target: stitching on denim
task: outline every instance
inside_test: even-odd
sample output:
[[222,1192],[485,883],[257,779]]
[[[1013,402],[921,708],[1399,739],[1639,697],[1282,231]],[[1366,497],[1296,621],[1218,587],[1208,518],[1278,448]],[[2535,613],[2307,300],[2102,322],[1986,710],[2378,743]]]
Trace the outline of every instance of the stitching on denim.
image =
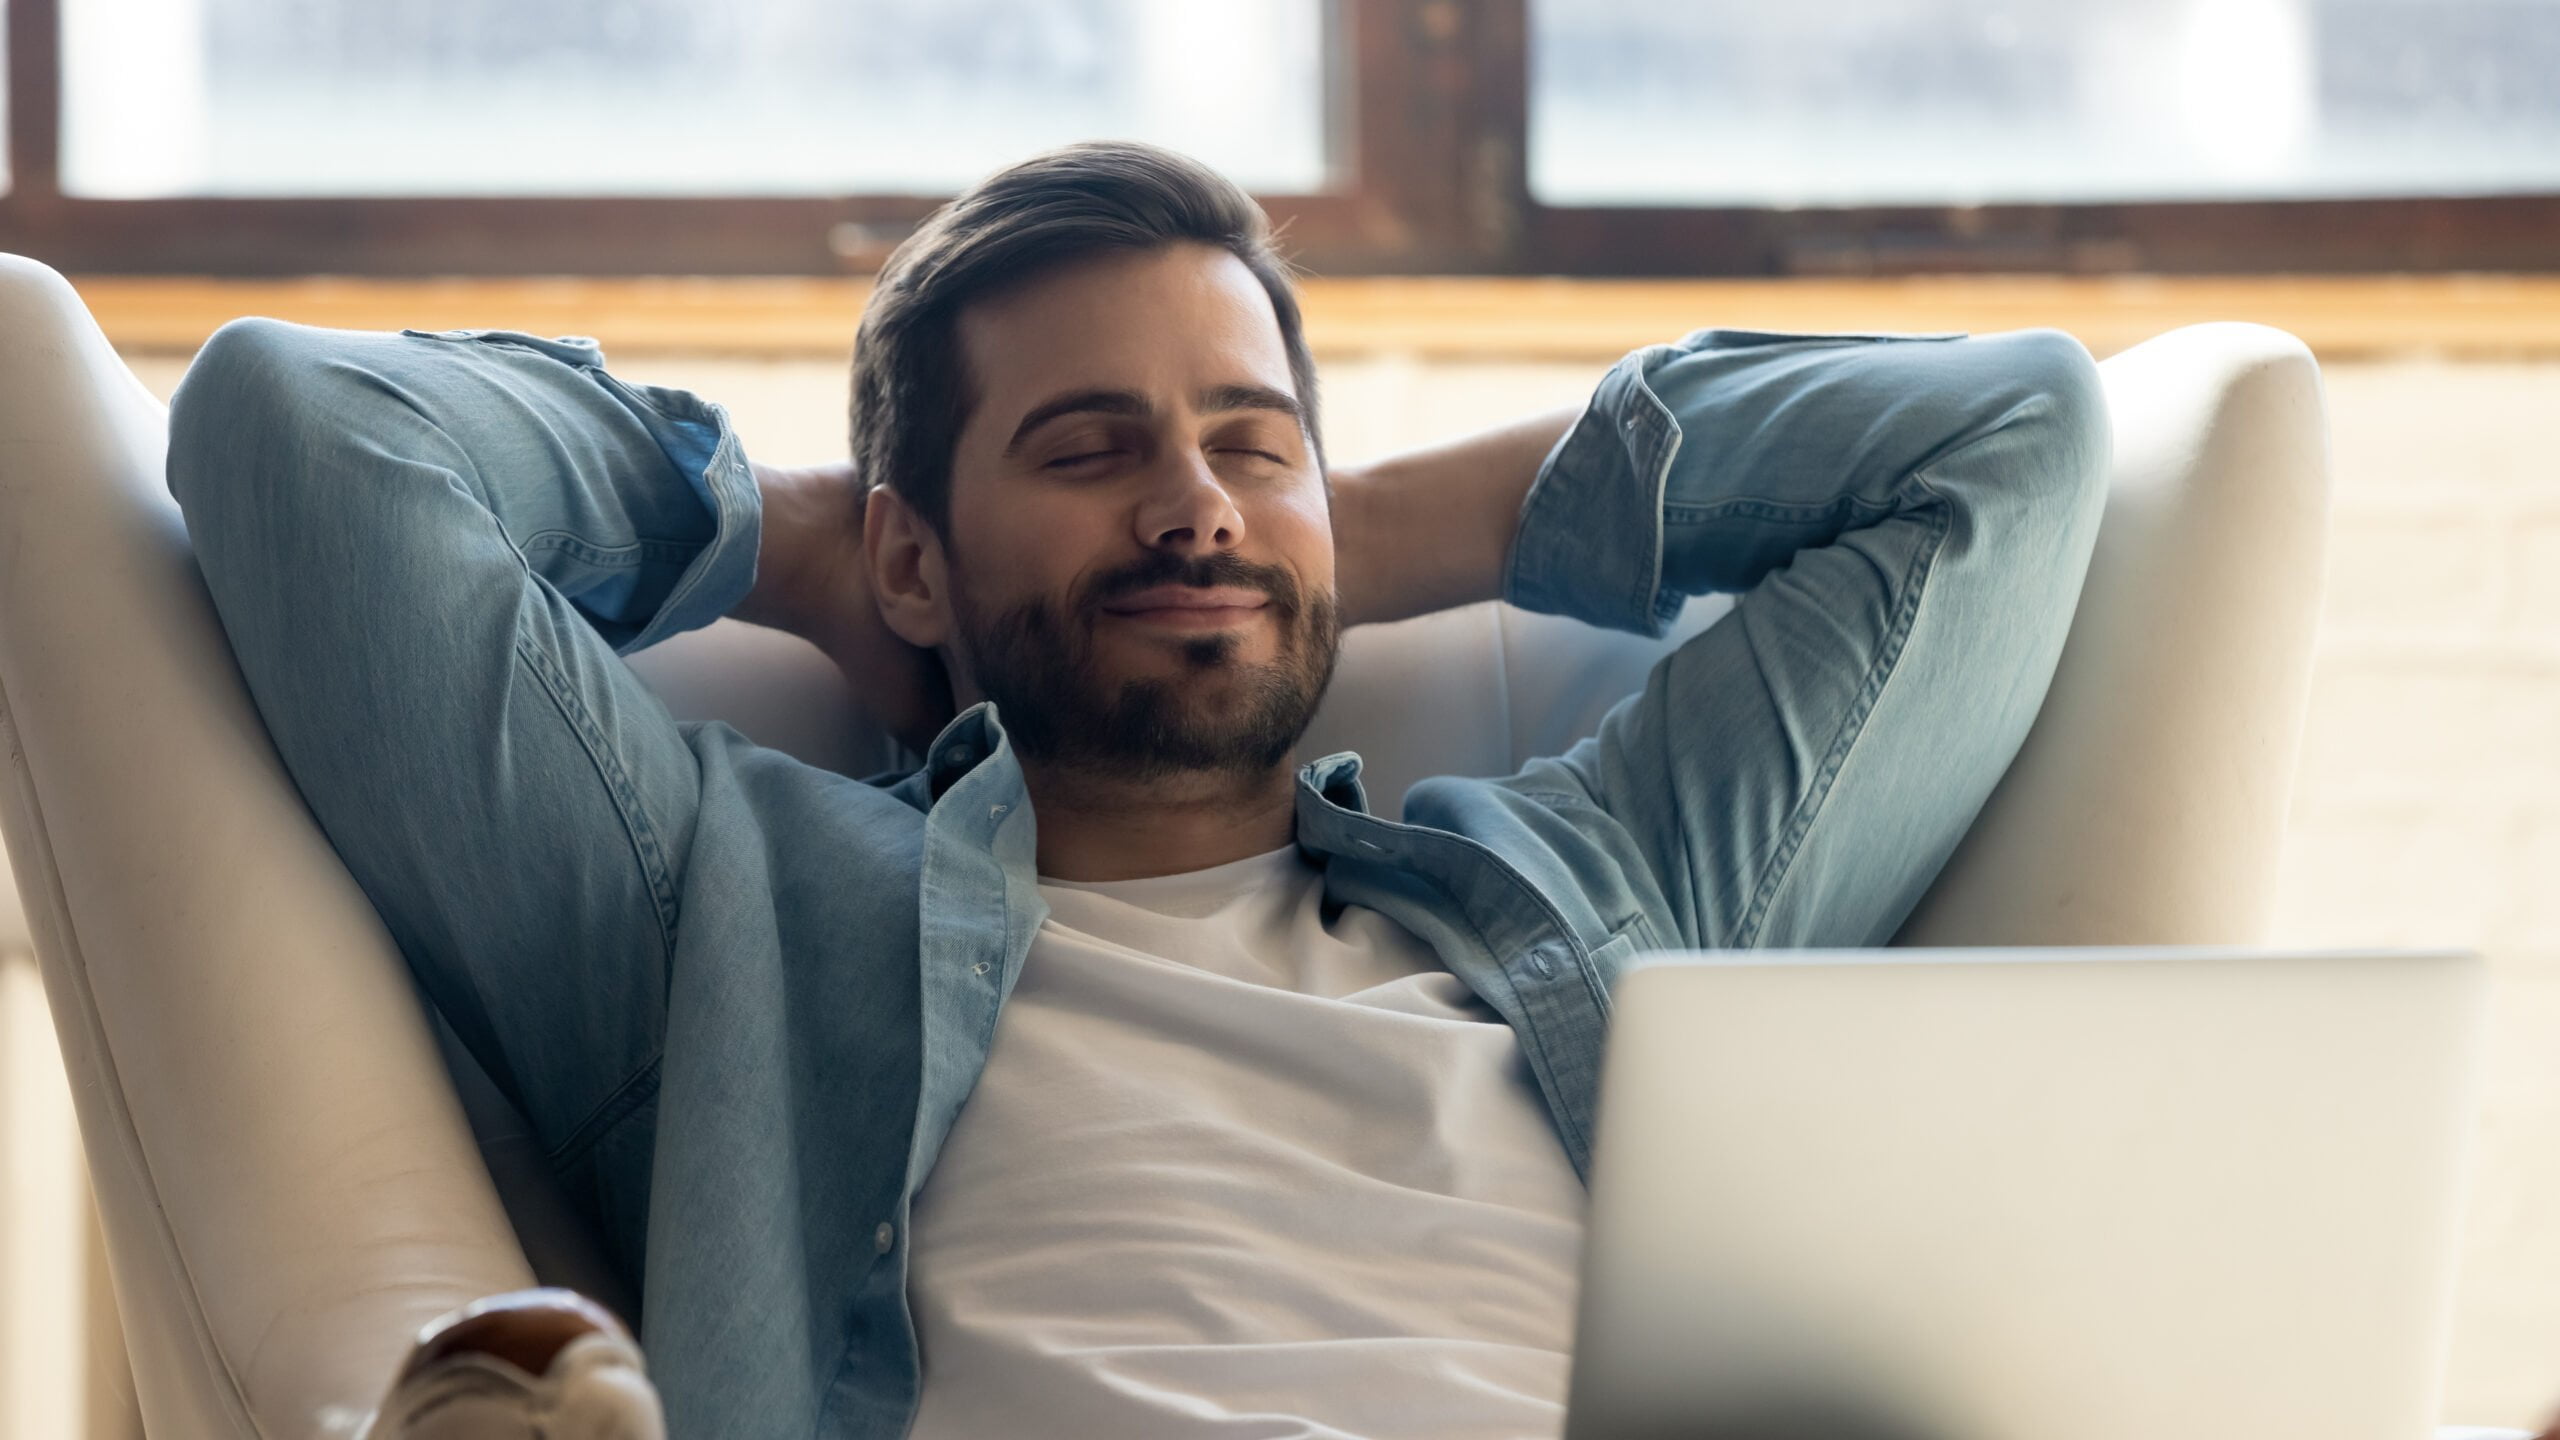
[[1606,1025],[1614,1019],[1614,1003],[1599,974],[1599,962],[1603,953],[1623,942],[1627,954],[1631,955],[1640,951],[1659,947],[1646,944],[1633,933],[1641,927],[1651,939],[1652,927],[1639,915],[1621,927],[1613,928],[1601,943],[1591,948],[1588,962],[1583,967],[1588,985]]
[[[853,1372],[856,1347],[846,1343],[818,1398],[810,1440],[824,1440],[839,1433],[839,1427],[831,1422],[849,1408],[836,1398],[844,1391]],[[906,1321],[906,1358],[910,1363],[910,1379],[905,1388],[904,1404],[911,1422],[920,1389],[920,1340],[903,1283],[896,1295],[900,1317]],[[866,1269],[863,1284],[855,1287],[855,1295],[845,1308],[843,1326],[848,1335],[860,1329],[860,1318],[865,1299],[862,1292],[872,1271]],[[877,1403],[867,1397],[856,1395],[866,1408],[878,1408]],[[899,1218],[912,1228],[910,1207]]]
[[1665,502],[1665,521],[1694,524],[1735,517],[1798,522],[1828,520],[1842,513],[1863,513],[1879,519],[1893,513],[1894,506],[1846,495],[1818,503],[1780,502],[1757,497],[1733,497],[1705,503]]
[[518,550],[529,553],[536,550],[557,552],[591,564],[610,566],[652,561],[687,563],[706,546],[701,542],[643,538],[615,546],[599,546],[569,531],[542,531],[516,544]]
[[1921,472],[1914,472],[1909,483],[1930,495],[1929,513],[1931,522],[1925,541],[1905,572],[1903,593],[1880,653],[1804,797],[1800,801],[1736,932],[1736,948],[1753,948],[1776,895],[1789,876],[1804,839],[1826,803],[1831,785],[1866,728],[1866,721],[1898,663],[1932,569],[1952,523],[1952,506]]
[[1561,791],[1516,789],[1511,792],[1525,799],[1561,805],[1568,805],[1590,810],[1597,814],[1608,815],[1608,811],[1589,797]]
[[1636,472],[1645,481],[1654,532],[1648,565],[1643,566],[1630,597],[1630,613],[1659,619],[1664,609],[1663,582],[1668,541],[1666,506],[1670,471],[1685,443],[1685,431],[1640,368],[1632,378],[1638,414],[1629,416],[1648,451],[1646,461]]
[[[1456,893],[1436,876],[1426,874],[1419,876],[1447,898],[1452,913],[1462,918],[1468,931],[1485,954],[1496,957],[1496,969],[1502,969],[1497,953]],[[1575,1114],[1558,1114],[1556,1107],[1548,1105],[1547,1110],[1570,1131],[1574,1147],[1587,1160],[1593,1154],[1594,1140]],[[1550,1049],[1546,1035],[1533,1021],[1531,1031],[1543,1068],[1551,1073],[1557,1068],[1549,1057]],[[1525,1012],[1527,1007],[1519,998],[1517,985],[1506,970],[1503,978],[1512,990],[1514,1000]],[[1571,941],[1569,929],[1558,922],[1557,931]],[[1576,964],[1585,971],[1586,985],[1592,984],[1587,965]],[[1534,888],[1521,881],[1524,888],[1535,894]]]
[[1614,1013],[1612,997],[1600,976],[1597,960],[1599,953],[1620,937],[1614,931],[1597,946],[1587,947],[1575,961],[1586,989],[1601,1017],[1604,1035]]
[[626,380],[598,367],[590,366],[618,397],[636,401],[659,418],[674,423],[704,422],[711,419],[712,403],[695,394],[676,387],[659,386]]
[[612,1129],[658,1093],[663,1055],[662,1050],[614,1089],[564,1140],[545,1153],[546,1164],[556,1171],[580,1159]]
[[[1664,505],[1664,531],[1675,521],[1671,510],[1678,510],[1677,523],[1707,523],[1739,516],[1753,520],[1780,520],[1784,523],[1805,523],[1809,520],[1835,520],[1843,515],[1864,515],[1865,520],[1881,520],[1894,512],[1894,506],[1846,494],[1815,502],[1792,502],[1753,495],[1735,495],[1700,505]],[[1769,882],[1765,878],[1736,926],[1736,944],[1747,949],[1774,892],[1763,892]],[[1697,840],[1686,825],[1679,825],[1679,859],[1683,874],[1700,874],[1700,863],[1697,859]],[[1769,863],[1783,870],[1802,843],[1802,835],[1795,835],[1795,820],[1789,820],[1789,835],[1779,841],[1779,850]],[[1829,776],[1818,769],[1814,789],[1797,807],[1801,816],[1804,805],[1818,805],[1830,788]],[[1843,724],[1864,726],[1864,713],[1875,697],[1868,693]],[[1900,654],[1900,633],[1889,627],[1892,650],[1875,664],[1888,667]],[[1714,908],[1693,893],[1690,908],[1699,923]],[[1938,536],[1930,536],[1930,554],[1946,532],[1942,527]],[[1705,943],[1705,929],[1688,939],[1694,943]],[[1882,683],[1871,675],[1871,687],[1882,690]],[[1928,482],[1915,475],[1915,483],[1928,490]],[[1908,622],[1897,617],[1897,626]]]
[[[1509,789],[1510,793],[1521,799],[1537,802],[1558,810],[1578,810],[1622,826],[1626,823],[1590,795],[1545,789]],[[1650,933],[1650,923],[1640,912],[1626,921],[1608,928],[1608,937],[1592,949],[1592,954],[1623,933],[1629,925],[1644,924]],[[1605,1015],[1611,1008],[1606,990],[1598,987],[1596,974],[1586,967],[1586,978],[1594,986],[1593,992]]]
[[672,962],[678,904],[663,845],[641,807],[637,787],[610,748],[602,732],[547,653],[520,635],[514,648],[519,659],[547,693],[581,743],[622,820],[645,882],[651,891],[665,955]]
[[[997,868],[1002,887],[1000,902],[1005,919],[1003,934],[1006,960],[1010,961],[1016,950],[1011,875],[999,864]],[[976,1039],[978,1053],[985,1054],[991,1050],[1003,1005],[1001,1001],[986,1007],[985,1021]],[[949,1131],[947,1126],[943,1140],[937,1148],[937,1162],[941,1149],[947,1148]],[[977,1002],[977,996],[972,992],[973,1003]]]
[[[1646,368],[1656,358],[1673,354],[1673,347],[1656,345],[1628,353],[1606,373],[1541,470],[1523,506],[1520,535],[1506,570],[1505,596],[1533,606],[1574,614],[1573,597],[1585,589],[1577,578],[1584,567],[1559,563],[1571,557],[1566,529],[1544,518],[1559,505],[1549,480],[1576,472],[1569,462],[1585,450],[1599,454],[1593,469],[1614,474],[1623,461],[1627,474],[1648,487],[1656,536],[1647,573],[1633,577],[1622,596],[1624,616],[1639,623],[1649,619],[1656,634],[1679,609],[1662,594],[1663,550],[1662,507],[1669,471],[1685,439],[1677,419],[1644,377]],[[1600,623],[1619,624],[1615,616]]]
[[[1453,843],[1488,862],[1495,873],[1505,878],[1547,916],[1551,929],[1579,952],[1580,945],[1568,923],[1549,899],[1497,853],[1482,844],[1448,832],[1370,817],[1375,823],[1388,830],[1428,838],[1433,845]],[[1425,872],[1412,872],[1448,899],[1451,912],[1461,918],[1481,949],[1491,957],[1497,953],[1474,921],[1469,907],[1439,876]],[[1592,1153],[1593,1139],[1576,1117],[1558,1114],[1552,1105],[1549,1110],[1571,1134],[1570,1138],[1586,1158]],[[1601,1005],[1604,1021],[1608,1012],[1608,1000],[1587,963],[1587,952],[1574,957],[1586,985]],[[1539,1068],[1550,1070],[1547,1036],[1532,1022],[1528,1036],[1537,1052]],[[1518,987],[1506,970],[1503,978],[1518,1001]]]

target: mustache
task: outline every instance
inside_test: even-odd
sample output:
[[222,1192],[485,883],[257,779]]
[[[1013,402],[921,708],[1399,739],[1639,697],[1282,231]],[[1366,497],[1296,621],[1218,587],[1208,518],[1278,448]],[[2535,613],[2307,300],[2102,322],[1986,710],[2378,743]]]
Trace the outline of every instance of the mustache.
[[1269,596],[1275,606],[1292,615],[1304,608],[1304,597],[1295,577],[1281,567],[1256,564],[1226,552],[1188,558],[1168,551],[1155,551],[1132,563],[1097,575],[1083,585],[1079,608],[1091,612],[1119,598],[1164,585],[1179,585],[1190,588],[1233,587],[1255,589]]

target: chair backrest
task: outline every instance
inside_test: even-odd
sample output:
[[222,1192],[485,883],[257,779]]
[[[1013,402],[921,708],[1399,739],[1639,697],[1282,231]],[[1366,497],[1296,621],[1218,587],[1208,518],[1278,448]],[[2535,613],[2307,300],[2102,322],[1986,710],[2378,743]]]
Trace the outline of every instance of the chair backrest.
[[[2298,339],[2260,325],[2212,324],[2179,329],[2109,358],[2102,366],[2116,437],[2114,472],[2093,563],[2053,687],[2018,760],[1896,943],[1965,945],[2243,943],[2263,933],[2301,724],[2326,534],[2329,466],[2319,371]],[[1501,775],[1587,735],[1663,654],[1731,610],[1726,596],[1693,600],[1667,638],[1652,641],[1489,603],[1353,633],[1302,754],[1360,751],[1372,807],[1394,815],[1411,783],[1431,774]],[[888,768],[897,753],[817,650],[791,637],[726,620],[632,658],[679,718],[723,718],[757,741],[852,775]]]
[[[528,1248],[545,1275],[578,1278],[581,1240],[490,1092],[475,1100],[481,1159],[395,948],[300,804],[239,683],[161,479],[162,420],[59,275],[0,256],[0,713],[12,759],[0,815],[71,1069],[147,1427],[157,1435],[282,1437],[344,1432],[375,1398],[417,1324],[467,1299],[529,1283]],[[2105,365],[2119,436],[2117,483],[2059,681],[2024,755],[1904,938],[1978,943],[2247,942],[2262,928],[2301,712],[2326,492],[2317,374],[2298,341],[2257,327],[2211,325],[2164,336]],[[1497,773],[1585,734],[1667,646],[1489,605],[1355,634],[1309,747],[1364,752],[1373,803],[1389,812],[1423,773]],[[679,718],[718,718],[813,763],[865,775],[893,758],[821,656],[792,638],[726,621],[633,658]],[[1708,600],[1684,615],[1683,634],[1722,613]]]
[[532,1282],[444,1072],[404,966],[375,913],[308,816],[239,679],[164,483],[165,413],[117,358],[66,282],[34,262],[0,256],[0,716],[11,762],[0,817],[68,1066],[146,1428],[156,1436],[304,1436],[351,1430],[378,1395],[415,1329],[465,1298]]

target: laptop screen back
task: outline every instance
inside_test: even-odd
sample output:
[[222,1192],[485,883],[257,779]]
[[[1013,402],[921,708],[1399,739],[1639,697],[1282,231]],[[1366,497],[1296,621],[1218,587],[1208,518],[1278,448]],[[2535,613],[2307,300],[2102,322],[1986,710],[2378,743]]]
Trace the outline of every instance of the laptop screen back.
[[2474,1101],[2484,975],[2470,954],[2007,950],[1668,956],[1621,982],[1606,1069],[1568,1432],[1576,1440],[1816,1434],[1852,1440],[2207,1440],[2408,1440],[2430,1433],[2446,1339],[2459,1193]]

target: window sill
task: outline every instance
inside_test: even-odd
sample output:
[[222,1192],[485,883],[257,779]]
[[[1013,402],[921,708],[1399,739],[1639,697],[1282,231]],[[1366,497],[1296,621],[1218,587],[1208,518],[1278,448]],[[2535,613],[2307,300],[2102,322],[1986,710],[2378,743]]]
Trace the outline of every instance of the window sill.
[[[2420,354],[2467,359],[2560,356],[2560,275],[2453,274],[2331,277],[1963,276],[1880,279],[1636,281],[1475,277],[1312,279],[1303,288],[1311,342],[1323,357],[1406,355],[1443,361],[1598,360],[1705,325],[1812,331],[1988,331],[2048,325],[2071,331],[2102,356],[2174,327],[2209,320],[2248,320],[2280,327],[2302,338],[2325,360]],[[799,278],[505,279],[385,280],[325,277],[286,281],[100,276],[75,282],[112,341],[127,353],[189,354],[218,324],[241,314],[264,314],[319,325],[372,329],[493,327],[598,337],[612,353],[715,353],[780,358],[839,357],[847,354],[869,283]]]

